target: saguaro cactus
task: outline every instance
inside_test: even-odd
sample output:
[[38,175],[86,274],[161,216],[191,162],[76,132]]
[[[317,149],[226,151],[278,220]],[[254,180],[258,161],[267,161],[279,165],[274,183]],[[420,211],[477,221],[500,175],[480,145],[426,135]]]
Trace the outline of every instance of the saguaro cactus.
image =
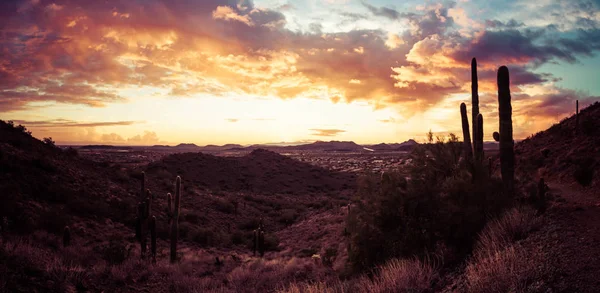
[[500,152],[501,172],[503,184],[510,193],[514,187],[514,163],[515,159],[514,152],[514,146],[512,120],[512,111],[511,102],[509,70],[505,65],[499,68],[497,77],[498,91],[499,115],[499,132]]
[[147,234],[147,210],[146,206],[147,204],[145,201],[138,204],[138,219],[137,223],[139,231],[139,237],[141,258],[144,258],[146,254],[147,248],[146,238]]
[[141,173],[141,183],[140,196],[143,201],[145,198],[145,190],[146,192],[145,185],[145,173],[143,170]]
[[475,160],[478,162],[482,162],[484,156],[483,153],[483,135],[484,137],[483,128],[483,116],[480,114],[478,114],[474,123],[477,127],[474,128],[476,132],[473,135],[474,139],[477,143],[476,145],[474,142],[474,146]]
[[156,217],[152,216],[149,221],[149,227],[151,238],[151,251],[152,259],[153,263],[156,263],[157,246],[156,223]]
[[177,262],[177,252],[178,230],[178,219],[180,210],[181,192],[181,177],[177,176],[176,180],[175,189],[175,196],[174,205],[172,213],[172,218],[170,236],[171,240],[170,247],[170,259],[171,263]]
[[259,251],[261,257],[265,256],[264,255],[265,250],[264,243],[264,231],[260,230],[258,237]]
[[147,189],[146,192],[146,197],[145,201],[146,203],[146,207],[145,205],[146,211],[145,218],[148,219],[149,219],[152,214],[152,195],[150,191],[150,190]]
[[258,249],[258,234],[260,230],[260,228],[253,230],[253,255],[255,256]]
[[460,106],[461,117],[462,123],[462,127],[464,142],[465,154],[465,158],[469,158],[469,160],[472,156],[472,151],[470,135],[469,124],[467,113],[467,111],[465,103],[461,103]]
[[482,149],[483,140],[480,141],[475,138],[477,132],[478,133],[476,120],[479,113],[479,105],[478,86],[477,63],[476,58],[472,58],[471,67],[471,74],[472,82],[471,86],[472,92],[472,119],[473,127],[472,125],[473,141],[473,150],[476,160],[479,156],[477,151],[481,148]]
[[171,193],[167,193],[167,202],[168,200],[167,211],[168,223],[171,224],[173,212],[172,209],[172,197]]
[[65,226],[63,232],[63,247],[67,247],[70,245],[71,241],[71,235],[69,226]]

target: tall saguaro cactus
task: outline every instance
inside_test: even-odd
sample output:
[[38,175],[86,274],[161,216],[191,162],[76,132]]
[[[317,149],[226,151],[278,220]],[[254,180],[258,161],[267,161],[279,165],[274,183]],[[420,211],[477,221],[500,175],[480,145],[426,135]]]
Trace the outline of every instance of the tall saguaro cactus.
[[501,170],[502,180],[507,191],[511,192],[514,187],[514,163],[515,159],[512,120],[512,113],[510,87],[509,69],[505,66],[501,66],[498,70],[497,78],[499,111],[499,136]]
[[171,224],[172,220],[173,213],[172,208],[172,197],[171,193],[167,193],[167,199],[168,201],[167,210],[168,224]]
[[141,258],[145,257],[147,249],[146,241],[147,225],[147,214],[148,210],[146,201],[138,203],[138,216],[136,220],[136,230],[139,242],[140,242],[140,248]]
[[156,224],[156,217],[152,216],[149,221],[149,226],[151,238],[151,251],[152,259],[153,263],[156,263],[157,247],[157,243]]
[[170,247],[170,259],[171,263],[176,262],[177,258],[177,252],[178,230],[178,219],[180,210],[181,192],[181,177],[177,176],[176,180],[175,189],[175,197],[173,209],[172,214],[172,218],[170,236],[171,240]]
[[477,141],[477,144],[474,144],[475,160],[478,162],[482,162],[483,158],[483,135],[484,137],[483,128],[483,118],[482,114],[479,113],[474,121],[475,126],[476,124],[475,131],[476,131],[473,135],[474,142],[475,141]]
[[[473,122],[472,128],[472,132],[474,137],[476,132],[477,134],[477,127],[476,120],[479,113],[479,105],[478,86],[477,63],[476,58],[472,58],[471,67],[471,76],[472,82],[471,86],[472,94],[472,124]],[[473,138],[473,148],[476,149],[478,142]]]
[[461,117],[462,123],[462,128],[464,141],[465,155],[466,158],[471,158],[472,154],[471,143],[469,126],[469,122],[468,120],[466,107],[465,103],[461,103],[460,106]]

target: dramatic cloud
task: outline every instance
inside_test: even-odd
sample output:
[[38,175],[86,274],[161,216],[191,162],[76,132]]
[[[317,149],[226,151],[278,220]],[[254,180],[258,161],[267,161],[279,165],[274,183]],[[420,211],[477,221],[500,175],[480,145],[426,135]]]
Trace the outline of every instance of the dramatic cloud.
[[317,136],[330,137],[335,136],[341,133],[346,132],[345,130],[335,129],[310,129],[311,132],[312,130],[312,134],[313,136]]
[[383,7],[378,8],[369,4],[365,2],[361,3],[374,15],[383,17],[388,18],[394,20],[396,20],[400,18],[402,14],[397,11],[396,10],[391,8]]
[[[185,0],[96,1],[40,0],[17,1],[11,0],[0,4],[0,113],[35,111],[52,107],[75,105],[83,109],[104,107],[137,99],[168,98],[194,98],[204,94],[213,97],[274,97],[286,100],[300,97],[329,100],[334,103],[365,101],[379,109],[388,107],[396,110],[405,118],[427,111],[460,94],[468,93],[470,82],[469,65],[472,57],[478,57],[482,101],[493,101],[496,69],[506,63],[511,71],[511,89],[515,94],[548,101],[535,111],[515,113],[518,119],[525,120],[518,115],[535,115],[530,119],[554,117],[568,113],[562,104],[553,101],[564,95],[593,99],[595,95],[586,95],[557,87],[560,74],[543,72],[540,66],[559,62],[577,64],[582,57],[595,58],[600,48],[600,6],[597,1],[545,1],[533,4],[520,1],[505,4],[504,9],[514,18],[508,19],[501,14],[481,13],[476,1],[451,1],[421,5],[408,3],[394,7],[384,3],[375,6],[366,1],[351,1],[343,5],[326,2],[308,13],[320,16],[302,17],[307,5],[282,3],[274,7],[260,7],[252,1],[224,0],[189,1]],[[91,127],[104,125],[87,125],[72,121],[54,121],[42,126]],[[123,140],[134,143],[151,143],[159,139],[149,133]],[[317,135],[338,134],[313,130]],[[105,139],[120,140],[111,133]],[[529,87],[537,88],[533,95]]]
[[16,120],[13,122],[25,125],[29,127],[87,127],[110,126],[119,126],[132,125],[141,122],[131,121],[126,121],[104,122],[85,122],[75,121],[64,119],[53,119],[55,120],[40,121],[36,121]]
[[127,141],[128,143],[132,144],[149,145],[159,143],[160,141],[156,133],[154,132],[148,131],[144,131],[144,135],[138,135],[128,138]]

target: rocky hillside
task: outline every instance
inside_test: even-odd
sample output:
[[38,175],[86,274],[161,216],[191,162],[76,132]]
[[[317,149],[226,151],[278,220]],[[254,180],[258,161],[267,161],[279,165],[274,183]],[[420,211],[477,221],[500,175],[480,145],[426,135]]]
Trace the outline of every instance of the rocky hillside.
[[0,218],[6,218],[13,232],[20,233],[27,233],[37,229],[41,229],[58,232],[76,217],[100,219],[107,218],[125,221],[125,214],[133,204],[133,195],[128,194],[127,181],[120,181],[118,172],[106,166],[99,166],[89,161],[80,158],[73,149],[62,150],[49,143],[45,143],[32,137],[25,128],[0,121],[0,194],[2,194],[0,206]]
[[583,186],[600,186],[600,172],[596,171],[600,168],[600,102],[596,102],[585,109],[580,110],[577,131],[576,129],[577,117],[574,115],[565,119],[546,130],[538,133],[533,136],[522,141],[515,146],[515,152],[518,166],[524,174],[534,177],[538,176],[557,181],[567,183],[577,182]]

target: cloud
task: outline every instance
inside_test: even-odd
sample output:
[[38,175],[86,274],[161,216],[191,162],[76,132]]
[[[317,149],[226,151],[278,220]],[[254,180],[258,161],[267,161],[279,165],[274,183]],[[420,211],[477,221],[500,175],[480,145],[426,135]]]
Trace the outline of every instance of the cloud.
[[125,121],[103,122],[86,122],[76,121],[65,119],[54,119],[52,120],[35,121],[19,120],[15,120],[15,122],[26,126],[39,127],[87,127],[110,126],[124,126],[142,123],[137,121]]
[[384,17],[393,20],[397,20],[403,15],[394,9],[385,7],[376,7],[365,2],[362,2],[363,6],[365,6],[373,15],[378,16]]
[[231,7],[225,6],[218,6],[212,13],[212,17],[215,19],[220,19],[228,21],[238,21],[243,23],[249,26],[253,26],[254,24],[248,15],[243,16],[238,14]]
[[120,143],[125,142],[125,139],[121,136],[115,133],[112,133],[108,134],[103,134],[100,139],[102,142],[115,143]]
[[345,130],[335,129],[308,129],[313,132],[312,133],[311,135],[316,136],[330,137],[335,136],[341,133],[346,132]]
[[513,29],[525,26],[524,22],[519,22],[514,19],[510,19],[509,21],[504,22],[497,20],[486,20],[485,23],[487,27],[491,28],[506,29],[504,28]]
[[[424,5],[408,12],[388,7],[377,7],[363,1],[361,11],[336,11],[344,22],[374,22],[371,15],[378,16],[376,25],[353,25],[351,30],[337,31],[324,23],[292,31],[287,25],[291,7],[268,8],[255,6],[253,1],[221,0],[190,1],[184,0],[157,0],[146,2],[142,10],[136,1],[58,1],[1,1],[0,6],[0,29],[3,37],[0,43],[0,112],[28,111],[61,104],[101,107],[128,101],[122,94],[123,89],[151,87],[159,88],[173,97],[186,98],[202,94],[227,97],[231,94],[246,96],[273,96],[285,99],[300,97],[325,98],[337,103],[350,103],[357,100],[366,101],[377,107],[393,107],[407,117],[440,105],[445,99],[469,92],[469,64],[472,57],[478,57],[481,97],[495,92],[495,71],[499,65],[509,64],[514,94],[525,92],[528,86],[542,86],[545,93],[559,90],[553,84],[557,79],[553,74],[539,72],[539,65],[554,62],[578,62],[583,56],[593,56],[600,48],[598,3],[587,1],[545,2],[532,5],[522,2],[507,6],[515,20],[476,20],[465,7],[465,2]],[[391,20],[400,28],[395,32],[388,28]],[[540,99],[552,99],[551,95],[542,95]]]
[[138,135],[128,138],[127,141],[129,143],[145,145],[155,144],[160,142],[159,138],[155,132],[148,131],[144,131],[144,135]]

